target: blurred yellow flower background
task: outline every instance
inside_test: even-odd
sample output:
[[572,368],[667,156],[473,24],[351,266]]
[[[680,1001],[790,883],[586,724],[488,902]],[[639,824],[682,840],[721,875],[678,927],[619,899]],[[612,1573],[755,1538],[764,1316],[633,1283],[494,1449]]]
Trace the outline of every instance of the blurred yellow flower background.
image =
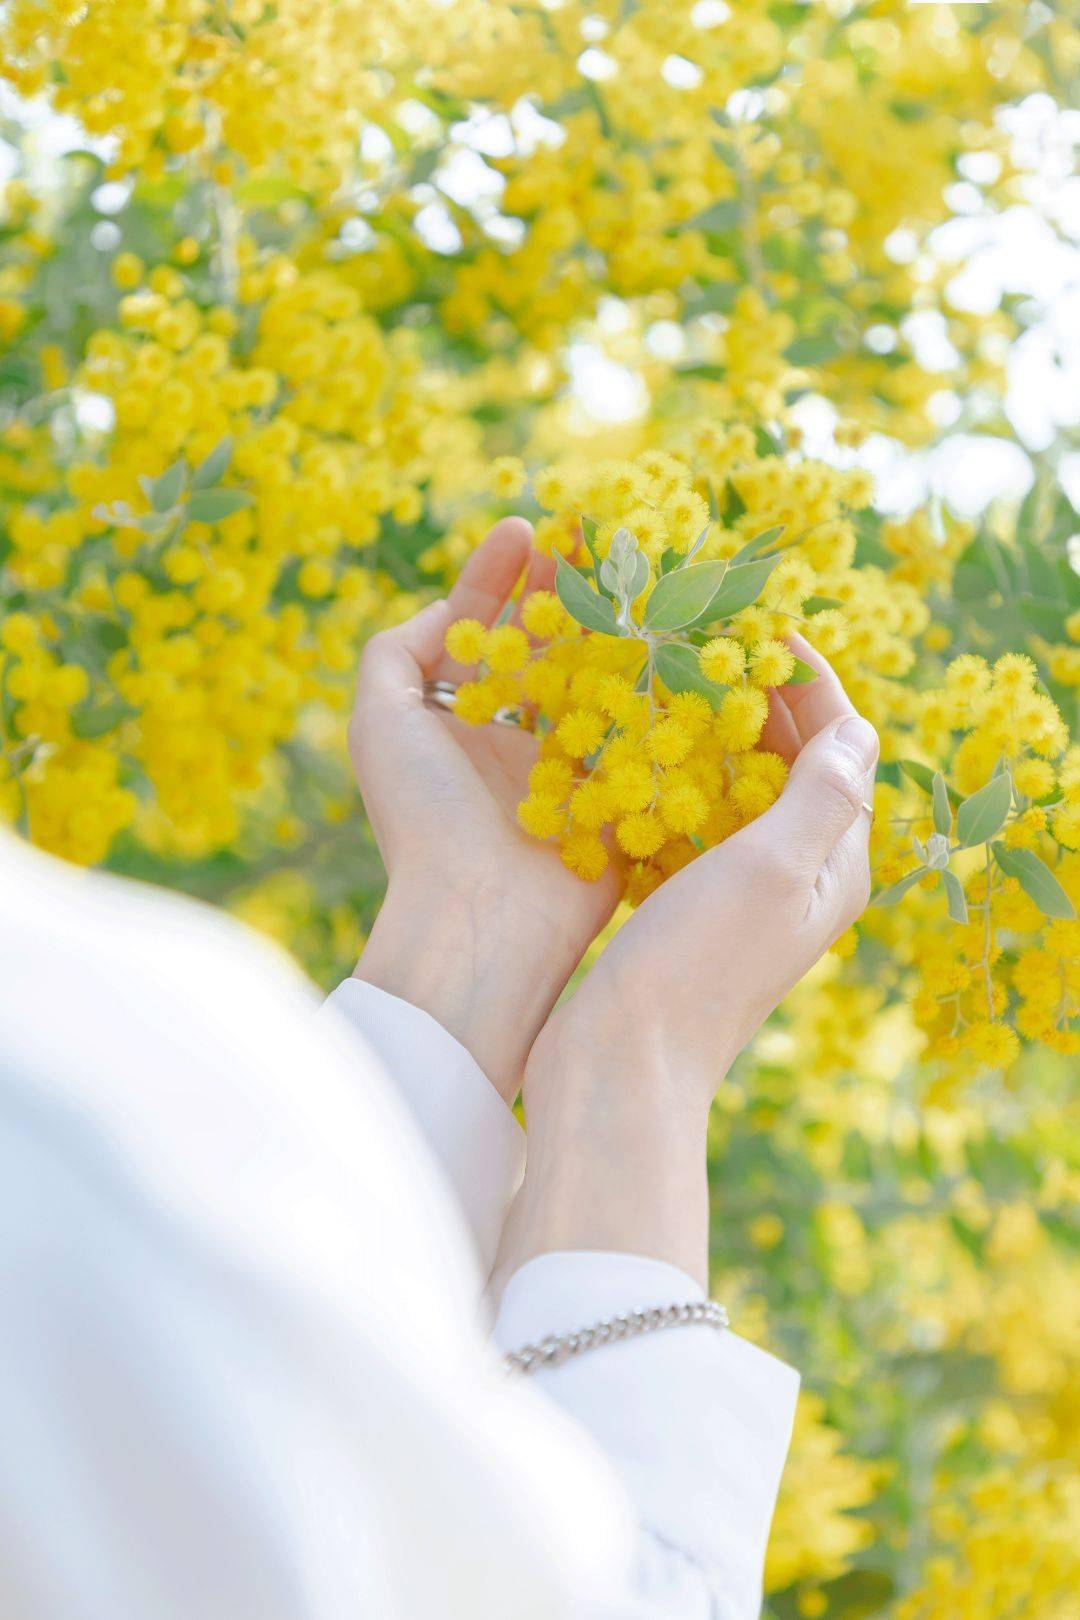
[[[772,530],[761,588],[659,668],[661,711],[644,714],[629,635],[582,634],[560,595],[532,601],[524,636],[459,627],[458,653],[479,670],[462,704],[474,721],[522,690],[549,725],[522,822],[595,878],[609,827],[631,866],[631,898],[768,806],[784,776],[755,745],[766,687],[791,675],[787,625],[833,659],[884,740],[872,858],[885,897],[794,994],[721,1089],[712,1123],[715,1286],[742,1327],[802,1368],[806,1391],[768,1565],[771,1619],[1073,1620],[1080,1581],[1079,1223],[1080,875],[1080,518],[1068,495],[1076,425],[1020,441],[1009,393],[1015,360],[1052,321],[1028,285],[965,296],[965,272],[999,225],[1074,253],[1080,11],[1075,2],[935,5],[823,0],[10,0],[0,18],[0,815],[45,849],[224,904],[288,945],[324,984],[349,971],[383,882],[348,771],[343,736],[360,645],[443,590],[494,518],[518,510],[600,601],[600,565],[647,566],[649,592],[691,566],[749,562],[744,548]],[[963,438],[1026,470],[1018,492],[888,503],[874,487],[875,466],[936,467]],[[641,585],[623,629],[649,612]]]

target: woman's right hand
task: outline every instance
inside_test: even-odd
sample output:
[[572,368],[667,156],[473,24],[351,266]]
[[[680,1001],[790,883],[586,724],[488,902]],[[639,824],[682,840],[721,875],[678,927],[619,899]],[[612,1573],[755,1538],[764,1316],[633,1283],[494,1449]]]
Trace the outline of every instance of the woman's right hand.
[[701,1275],[705,1252],[704,1136],[709,1106],[729,1066],[777,1004],[864,909],[870,892],[868,841],[878,739],[871,725],[857,714],[832,669],[801,640],[797,654],[820,671],[817,680],[774,693],[764,745],[786,755],[792,770],[778,802],[760,818],[667,880],[617,933],[572,999],[553,1014],[532,1047],[523,1088],[529,1134],[529,1166],[504,1248],[516,1264],[531,1253],[558,1247],[626,1248],[667,1258]]

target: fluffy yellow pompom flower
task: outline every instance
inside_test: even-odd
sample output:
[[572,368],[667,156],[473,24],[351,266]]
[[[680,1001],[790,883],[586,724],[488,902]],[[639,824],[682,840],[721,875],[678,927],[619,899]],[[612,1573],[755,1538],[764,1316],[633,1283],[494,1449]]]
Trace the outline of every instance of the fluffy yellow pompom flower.
[[598,831],[609,818],[610,790],[603,780],[595,776],[577,786],[570,797],[569,810],[575,825],[590,831]]
[[484,681],[463,682],[457,689],[454,702],[454,715],[465,723],[472,725],[484,725],[490,722],[500,705],[499,695]]
[[1072,804],[1060,808],[1053,817],[1052,824],[1053,835],[1059,843],[1072,850],[1080,850],[1080,804]]
[[503,456],[495,459],[491,466],[489,476],[489,489],[496,498],[509,500],[518,495],[524,487],[526,480],[525,466],[520,459],[512,456]]
[[449,626],[445,639],[446,652],[457,662],[468,666],[479,662],[485,657],[489,633],[487,626],[474,617],[457,621]]
[[528,639],[524,631],[516,626],[507,624],[493,629],[488,633],[484,647],[483,659],[492,671],[502,674],[515,674],[520,672],[529,661],[530,649]]
[[731,688],[723,698],[717,720],[717,733],[725,747],[732,751],[743,751],[752,747],[760,737],[768,712],[768,701],[764,693],[753,687]]
[[650,802],[654,793],[653,773],[646,761],[628,759],[609,766],[606,773],[606,781],[612,808],[629,812],[643,810]]
[[655,854],[665,842],[666,832],[663,823],[658,815],[646,811],[626,816],[617,824],[616,837],[621,848],[634,859],[645,859]]
[[560,853],[564,864],[578,876],[587,881],[596,881],[608,867],[608,852],[600,838],[586,830],[574,833],[562,843]]
[[517,806],[517,818],[524,830],[539,839],[547,839],[558,835],[565,828],[566,816],[558,798],[547,794],[531,793]]
[[567,616],[558,598],[554,593],[546,591],[535,591],[525,598],[522,607],[522,622],[529,633],[541,639],[550,640],[561,634],[567,621]]
[[556,729],[556,738],[565,751],[573,757],[581,758],[595,751],[603,740],[607,726],[603,716],[587,709],[574,709],[564,716]]
[[751,661],[750,678],[754,685],[763,688],[779,687],[791,679],[795,664],[794,654],[783,643],[775,640],[767,640],[758,646]]
[[700,649],[699,660],[703,674],[709,679],[720,684],[730,684],[739,679],[745,668],[746,661],[745,652],[740,642],[730,637],[718,637],[709,641]]
[[688,835],[698,832],[708,818],[708,803],[702,790],[690,780],[674,780],[665,784],[661,794],[659,809],[664,823],[671,832]]
[[1044,760],[1029,759],[1018,762],[1013,772],[1014,783],[1020,793],[1034,799],[1044,798],[1054,790],[1055,774],[1052,766]]
[[1007,1068],[1018,1058],[1020,1047],[1018,1037],[1013,1029],[1006,1024],[982,1020],[970,1024],[963,1034],[962,1043],[965,1050],[982,1065],[994,1068]]
[[682,763],[694,743],[690,729],[674,716],[670,716],[654,725],[646,740],[646,751],[652,760],[663,766],[674,766]]
[[569,762],[556,758],[543,758],[535,763],[530,770],[528,779],[530,791],[535,794],[546,795],[562,799],[570,792],[573,782],[573,772]]

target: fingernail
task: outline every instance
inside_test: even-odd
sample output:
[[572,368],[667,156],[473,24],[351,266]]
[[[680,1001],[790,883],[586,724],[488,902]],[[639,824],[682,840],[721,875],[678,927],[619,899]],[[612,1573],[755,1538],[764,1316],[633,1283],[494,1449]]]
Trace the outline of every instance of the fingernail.
[[854,754],[862,768],[868,771],[876,764],[879,752],[879,739],[873,726],[860,716],[854,716],[844,720],[838,727],[836,734],[837,739]]

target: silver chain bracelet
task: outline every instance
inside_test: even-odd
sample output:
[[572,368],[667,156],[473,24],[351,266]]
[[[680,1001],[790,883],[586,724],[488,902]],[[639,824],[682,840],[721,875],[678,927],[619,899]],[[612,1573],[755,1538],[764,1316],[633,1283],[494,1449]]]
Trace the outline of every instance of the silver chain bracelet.
[[720,1330],[730,1325],[726,1308],[715,1301],[695,1301],[662,1307],[644,1308],[617,1315],[566,1335],[551,1335],[505,1356],[504,1364],[509,1374],[525,1374],[560,1365],[570,1358],[589,1350],[647,1333],[684,1325],[701,1325]]

